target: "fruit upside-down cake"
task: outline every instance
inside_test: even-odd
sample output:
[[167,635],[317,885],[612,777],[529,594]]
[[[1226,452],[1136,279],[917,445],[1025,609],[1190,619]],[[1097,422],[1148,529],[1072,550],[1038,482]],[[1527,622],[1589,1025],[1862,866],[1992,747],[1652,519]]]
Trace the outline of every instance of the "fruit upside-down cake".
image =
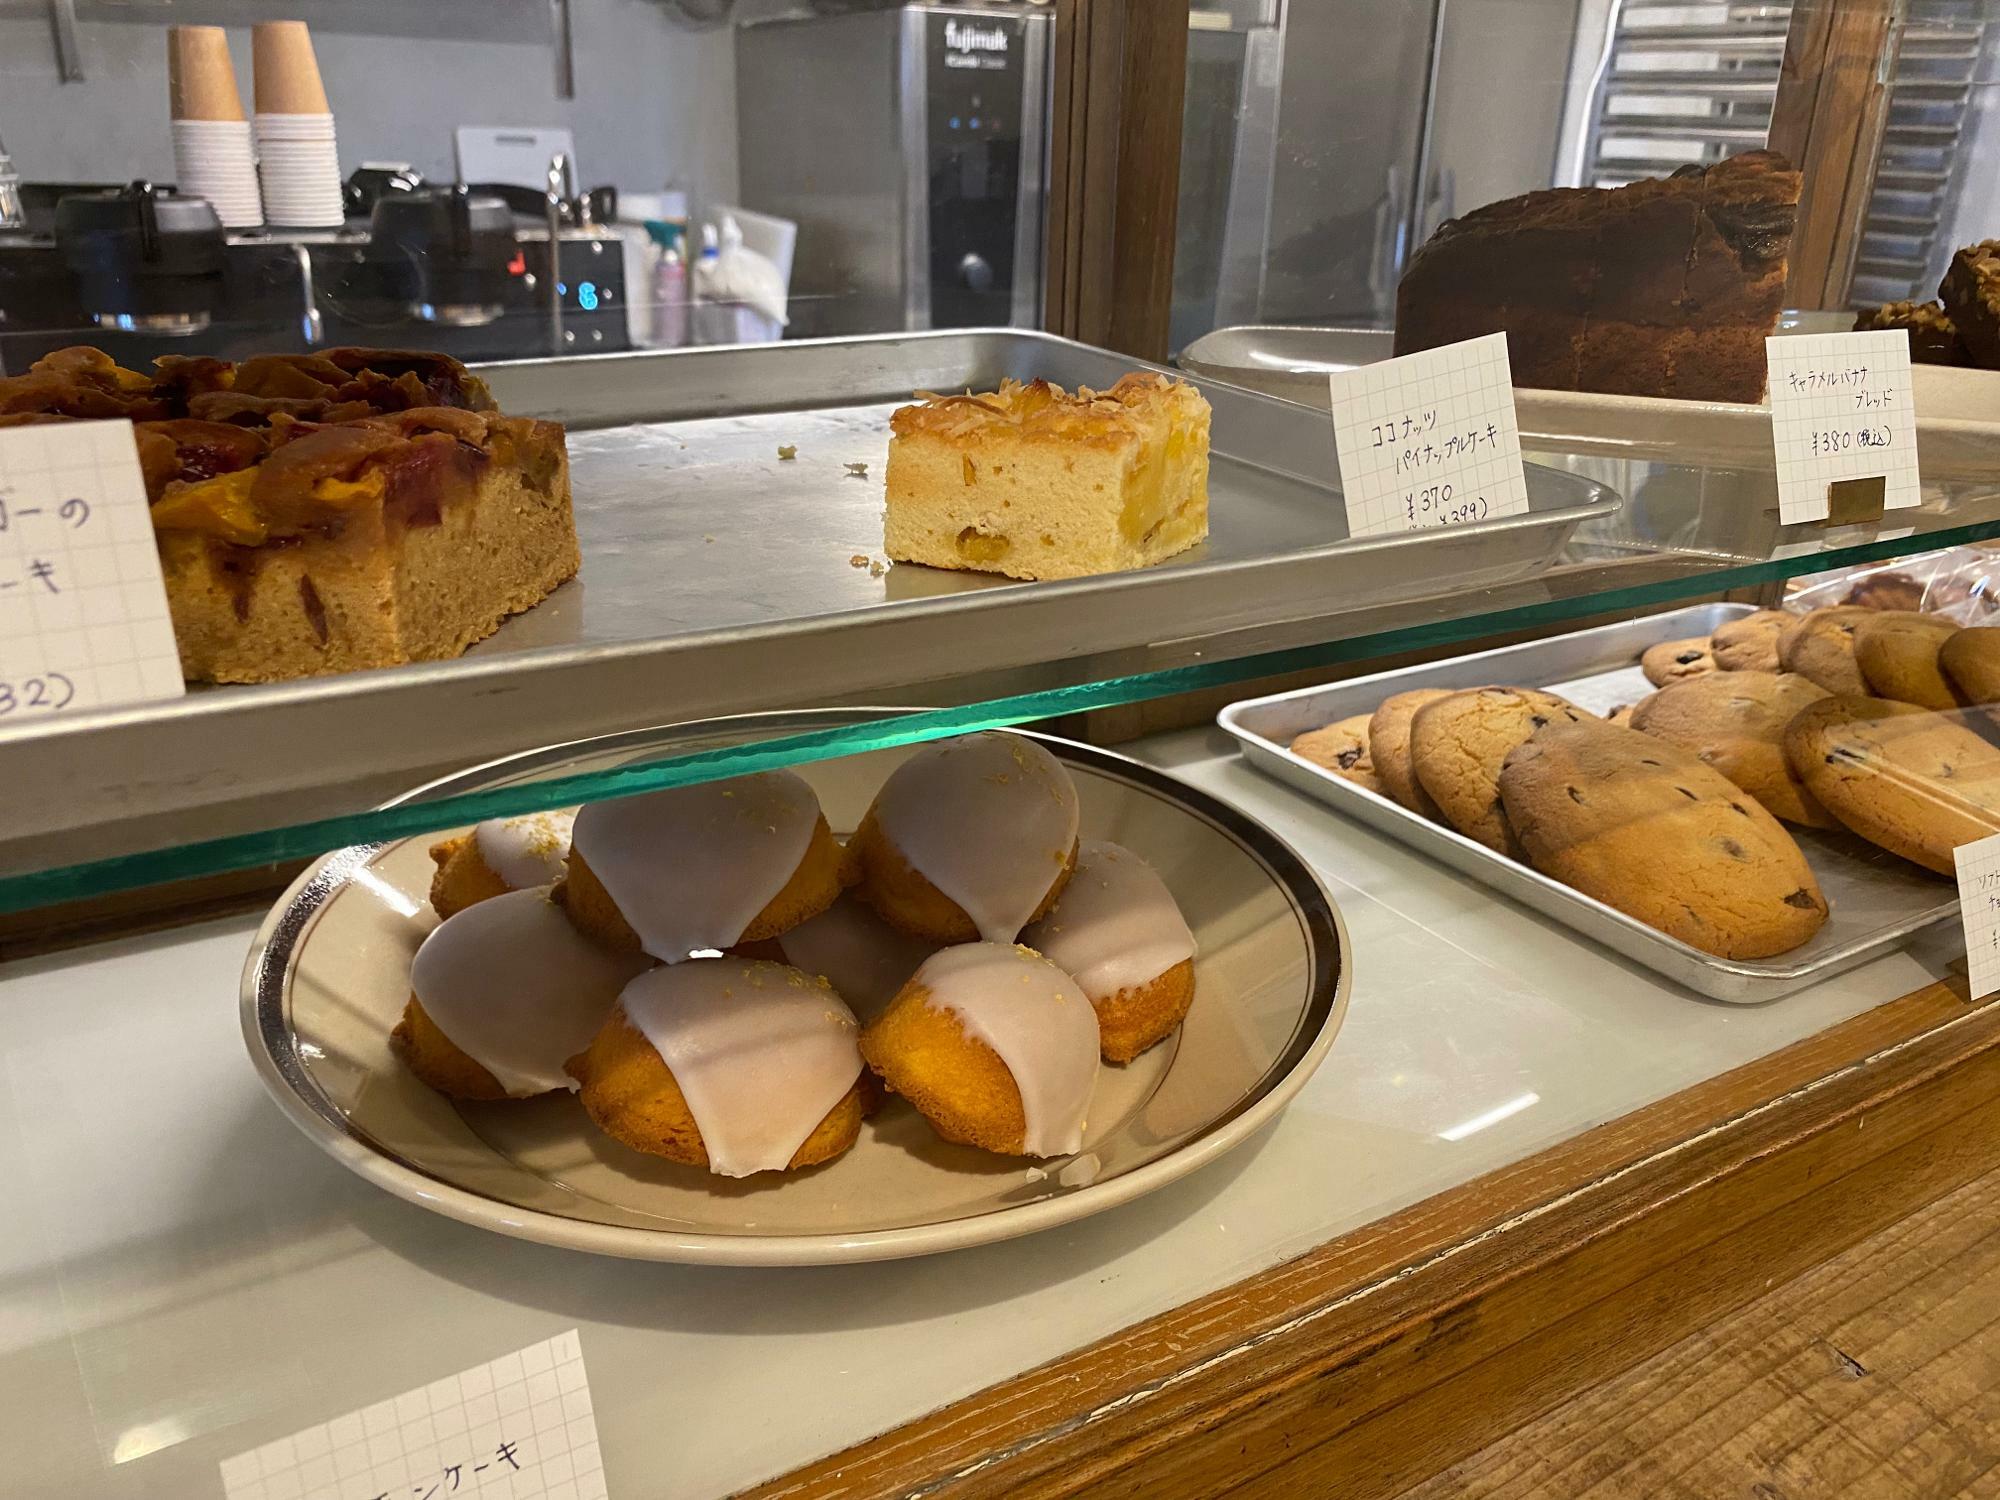
[[257,357],[235,364],[208,358],[166,357],[148,374],[121,368],[96,349],[76,348],[49,355],[21,376],[0,380],[0,425],[116,417],[133,421],[184,672],[190,681],[257,682],[454,657],[573,575],[579,566],[563,428],[554,423],[500,414],[482,382],[455,360],[435,353],[355,349]]

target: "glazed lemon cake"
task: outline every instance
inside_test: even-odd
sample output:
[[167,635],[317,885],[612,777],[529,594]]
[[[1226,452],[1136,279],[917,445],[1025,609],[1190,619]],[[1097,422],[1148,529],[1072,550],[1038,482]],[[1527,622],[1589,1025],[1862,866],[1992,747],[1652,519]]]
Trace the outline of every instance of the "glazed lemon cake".
[[1075,577],[1145,567],[1172,556],[1206,538],[1210,409],[1195,387],[1157,374],[1135,371],[1104,392],[1004,381],[997,392],[928,398],[894,413],[888,463],[885,547],[891,559],[950,569],[986,571],[1029,580]]

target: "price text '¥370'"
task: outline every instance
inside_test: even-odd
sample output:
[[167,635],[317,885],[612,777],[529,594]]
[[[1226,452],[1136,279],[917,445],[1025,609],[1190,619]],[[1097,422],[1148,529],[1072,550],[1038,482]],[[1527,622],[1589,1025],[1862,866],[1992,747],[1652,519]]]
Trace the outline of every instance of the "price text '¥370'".
[[1483,494],[1460,497],[1454,485],[1446,482],[1412,491],[1403,492],[1407,520],[1417,526],[1446,526],[1481,521],[1487,518],[1489,501]]

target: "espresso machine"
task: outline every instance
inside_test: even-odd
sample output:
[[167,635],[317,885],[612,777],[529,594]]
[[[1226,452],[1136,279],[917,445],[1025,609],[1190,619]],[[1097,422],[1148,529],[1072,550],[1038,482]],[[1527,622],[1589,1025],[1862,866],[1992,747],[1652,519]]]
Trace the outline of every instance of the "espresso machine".
[[1040,324],[1043,298],[1043,191],[1048,151],[1048,89],[1053,26],[1046,5],[1012,0],[869,4],[864,0],[816,0],[815,14],[745,24],[735,34],[741,205],[797,222],[799,228],[791,291],[789,337],[820,336],[912,329]]
[[172,353],[233,357],[352,344],[433,349],[472,361],[627,349],[622,242],[602,226],[605,210],[554,177],[547,192],[502,185],[426,185],[414,173],[364,169],[347,186],[348,221],[340,230],[226,232],[208,202],[144,182],[123,186],[21,183],[19,224],[0,228],[0,374],[19,373],[54,348],[92,343],[131,368]]

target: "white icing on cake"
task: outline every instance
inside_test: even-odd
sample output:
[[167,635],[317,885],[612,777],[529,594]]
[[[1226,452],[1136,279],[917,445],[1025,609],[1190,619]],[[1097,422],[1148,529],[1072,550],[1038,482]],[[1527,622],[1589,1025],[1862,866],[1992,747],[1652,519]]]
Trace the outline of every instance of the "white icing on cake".
[[1051,913],[1024,932],[1021,940],[1073,977],[1093,1003],[1108,999],[1120,991],[1144,985],[1195,954],[1195,941],[1171,893],[1157,873],[1137,855],[1117,844],[1095,840],[1081,843],[1076,869]]
[[698,950],[721,950],[738,943],[747,927],[796,872],[808,848],[820,813],[816,795],[805,781],[788,771],[774,771],[586,805],[575,818],[574,844],[650,955],[676,964]]
[[481,861],[505,884],[516,891],[553,883],[561,877],[569,850],[575,810],[541,812],[514,817],[487,820],[476,825],[472,836]]
[[577,1086],[562,1069],[565,1061],[590,1044],[621,990],[649,961],[638,956],[610,954],[583,937],[542,888],[510,892],[463,909],[438,926],[421,945],[412,964],[410,989],[441,1032],[517,1098]]
[[1034,952],[1014,945],[982,942],[945,948],[924,962],[910,982],[926,990],[929,1004],[954,1013],[970,1036],[986,1043],[1005,1063],[1021,1095],[1025,1120],[1023,1154],[1041,1157],[1065,1155],[1081,1149],[1090,1099],[1098,1073],[1100,1040],[1095,1011],[1073,980]]
[[827,982],[776,963],[720,958],[696,960],[650,971],[629,983],[617,1002],[628,1020],[647,1038],[674,1077],[701,1134],[713,1173],[734,1178],[787,1167],[807,1138],[855,1083],[862,1068],[856,1019]]
[[1012,944],[1056,880],[1077,836],[1079,816],[1076,788],[1062,765],[1037,742],[1017,735],[987,732],[931,744],[902,763],[879,791],[873,807],[877,828],[915,869],[965,912],[985,941]]
[[862,902],[844,896],[828,910],[783,934],[778,941],[787,961],[808,974],[826,977],[840,996],[865,1024],[885,1007],[937,945],[893,929]]

